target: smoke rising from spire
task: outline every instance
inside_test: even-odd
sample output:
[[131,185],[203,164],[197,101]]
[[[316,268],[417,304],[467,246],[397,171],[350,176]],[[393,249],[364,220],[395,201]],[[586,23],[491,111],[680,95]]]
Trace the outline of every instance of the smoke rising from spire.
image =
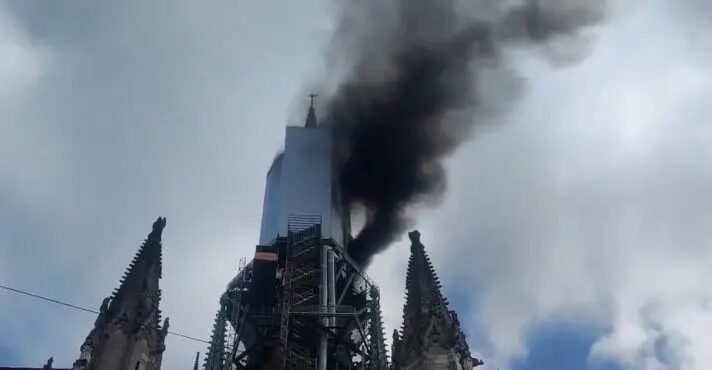
[[[603,18],[604,1],[578,0],[529,0],[512,5],[511,1],[469,1],[465,4],[449,0],[393,0],[387,2],[367,0],[363,1],[345,1],[342,5],[342,17],[328,57],[332,63],[348,62],[347,72],[326,107],[326,117],[334,132],[340,164],[340,178],[347,201],[365,206],[367,214],[365,226],[349,246],[352,257],[365,265],[404,231],[407,226],[407,207],[417,201],[435,198],[445,190],[445,172],[441,161],[470,137],[473,128],[478,125],[482,101],[491,100],[478,83],[484,70],[506,64],[502,51],[504,47],[548,46],[566,38],[564,53],[576,53],[583,40],[580,36],[582,30]],[[505,100],[513,99],[516,95],[513,91]]]

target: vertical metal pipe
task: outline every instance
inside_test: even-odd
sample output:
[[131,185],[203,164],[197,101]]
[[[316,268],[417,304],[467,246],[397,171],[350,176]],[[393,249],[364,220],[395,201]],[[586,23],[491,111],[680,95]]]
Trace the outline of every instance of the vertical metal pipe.
[[327,351],[328,347],[327,334],[325,327],[328,326],[328,317],[323,314],[327,313],[328,297],[328,282],[327,259],[327,246],[323,244],[321,252],[321,263],[320,274],[321,280],[320,289],[320,314],[321,312],[320,318],[323,329],[320,335],[318,366],[318,370],[327,370]]
[[328,284],[328,306],[330,315],[329,316],[329,326],[333,328],[336,324],[336,296],[335,263],[335,253],[332,248],[329,248],[327,255]]

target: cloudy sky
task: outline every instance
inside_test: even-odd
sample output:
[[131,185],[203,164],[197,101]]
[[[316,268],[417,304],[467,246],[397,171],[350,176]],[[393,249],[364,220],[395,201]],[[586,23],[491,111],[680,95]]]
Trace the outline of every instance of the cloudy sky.
[[[509,59],[522,78],[525,94],[448,160],[449,190],[439,204],[414,208],[414,227],[419,228],[451,302],[459,312],[473,350],[488,363],[486,369],[521,370],[703,370],[712,362],[712,231],[712,41],[712,6],[705,0],[611,0],[609,19],[594,30],[588,57],[579,64],[555,69],[532,50],[512,50]],[[258,236],[264,176],[274,154],[281,149],[285,125],[301,122],[308,101],[303,91],[324,70],[323,51],[334,26],[334,7],[329,0],[180,2],[170,1],[0,2],[0,283],[95,309],[113,289],[157,216],[166,216],[162,310],[171,317],[172,331],[208,339],[220,292],[235,272],[239,257],[251,255]],[[0,366],[40,366],[51,355],[58,366],[71,366],[95,316],[0,290]],[[401,241],[379,257],[368,272],[382,287],[388,332],[399,325],[408,248]],[[164,359],[165,369],[191,368],[195,353],[207,346],[171,335]]]

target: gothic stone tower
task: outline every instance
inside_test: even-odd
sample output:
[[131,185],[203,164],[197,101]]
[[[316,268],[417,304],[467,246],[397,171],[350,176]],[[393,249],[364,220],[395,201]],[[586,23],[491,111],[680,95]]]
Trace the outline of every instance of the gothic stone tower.
[[414,231],[408,234],[411,240],[411,252],[406,279],[406,302],[404,306],[402,332],[394,331],[392,361],[394,370],[469,370],[484,363],[480,360],[472,358],[455,312],[448,309],[447,301],[440,292],[440,284],[430,261],[420,240],[420,232]]
[[74,363],[74,370],[159,370],[163,353],[165,349],[164,341],[168,330],[168,319],[159,327],[161,313],[159,309],[161,294],[158,283],[162,273],[161,255],[162,257],[161,233],[166,224],[165,218],[159,218],[153,223],[153,229],[137,253],[123,277],[120,284],[111,297],[104,299],[93,328],[82,345],[80,358]]

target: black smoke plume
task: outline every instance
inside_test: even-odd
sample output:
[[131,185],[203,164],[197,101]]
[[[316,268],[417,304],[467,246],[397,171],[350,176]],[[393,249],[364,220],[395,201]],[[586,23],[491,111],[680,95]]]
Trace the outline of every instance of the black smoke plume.
[[334,132],[340,163],[340,178],[347,201],[365,206],[367,213],[366,224],[348,247],[355,260],[365,265],[404,231],[407,226],[407,207],[415,202],[436,197],[445,190],[445,176],[442,160],[467,139],[479,121],[481,102],[490,98],[480,82],[482,72],[507,63],[504,52],[507,48],[546,47],[565,37],[569,38],[567,48],[572,46],[582,30],[601,19],[604,3],[594,0],[559,0],[521,1],[516,6],[505,0],[475,0],[459,2],[446,0],[347,0],[342,6],[342,17],[329,56],[333,64],[348,63],[348,68],[335,93],[327,102],[326,117]]

